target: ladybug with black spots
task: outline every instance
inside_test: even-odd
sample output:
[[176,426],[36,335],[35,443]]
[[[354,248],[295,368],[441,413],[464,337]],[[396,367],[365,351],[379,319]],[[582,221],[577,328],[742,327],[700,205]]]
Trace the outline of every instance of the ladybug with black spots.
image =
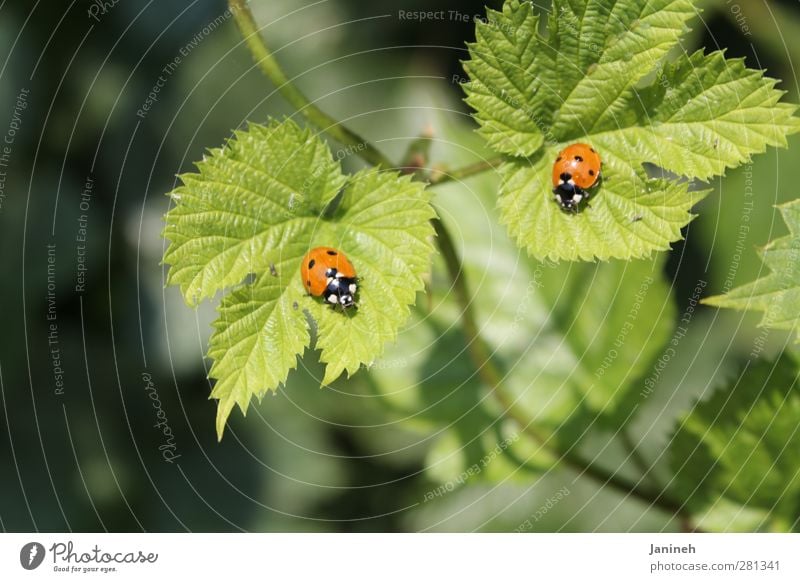
[[575,143],[562,150],[558,155],[553,167],[552,175],[554,199],[564,210],[577,213],[580,202],[584,199],[588,199],[590,195],[589,189],[596,186],[601,176],[601,158],[595,149],[586,143]]
[[302,282],[307,292],[314,297],[321,297],[334,308],[338,306],[345,310],[356,306],[354,297],[357,291],[357,284],[358,280],[355,269],[345,254],[337,249],[330,247],[316,247],[308,252],[303,259],[301,266]]

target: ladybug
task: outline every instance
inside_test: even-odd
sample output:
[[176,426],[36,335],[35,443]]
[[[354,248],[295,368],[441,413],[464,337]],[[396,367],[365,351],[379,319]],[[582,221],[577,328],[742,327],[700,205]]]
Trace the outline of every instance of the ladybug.
[[600,178],[601,170],[601,158],[594,148],[587,144],[581,143],[575,143],[567,147],[560,152],[554,164],[552,175],[554,199],[565,211],[577,212],[579,203],[585,198],[589,199],[589,189],[595,186]]
[[355,269],[344,253],[332,247],[316,247],[308,252],[302,260],[301,267],[302,282],[307,292],[314,297],[321,297],[333,307],[340,306],[345,310],[355,306],[354,296],[357,290],[357,278]]

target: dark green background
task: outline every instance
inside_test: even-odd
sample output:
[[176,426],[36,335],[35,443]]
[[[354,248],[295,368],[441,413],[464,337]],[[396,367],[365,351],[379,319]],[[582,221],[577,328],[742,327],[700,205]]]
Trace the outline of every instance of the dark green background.
[[[0,530],[9,531],[286,531],[512,530],[566,483],[572,495],[534,529],[575,531],[679,528],[669,516],[604,489],[566,469],[526,473],[496,487],[490,474],[430,503],[422,503],[425,493],[440,485],[425,469],[426,456],[440,434],[435,423],[468,435],[486,412],[471,408],[482,388],[463,354],[458,328],[444,329],[415,374],[434,409],[423,428],[404,421],[376,393],[368,372],[320,392],[313,351],[285,389],[251,409],[246,420],[235,410],[224,441],[217,443],[203,351],[214,309],[207,305],[196,312],[183,305],[176,288],[163,289],[161,223],[176,176],[247,121],[292,113],[255,69],[231,18],[201,41],[168,79],[153,108],[143,121],[136,115],[165,65],[226,8],[221,1],[153,2],[121,0],[96,22],[87,16],[88,2],[3,2],[0,7],[0,134],[4,133],[20,89],[31,91],[14,147],[0,219],[2,257],[0,467]],[[300,87],[328,111],[373,140],[395,160],[428,122],[431,94],[465,132],[470,126],[460,88],[452,82],[474,32],[471,23],[399,21],[397,10],[452,10],[481,15],[482,2],[444,1],[365,2],[329,0],[267,28],[264,34]],[[686,50],[722,48],[779,78],[794,101],[799,97],[794,72],[800,56],[800,5],[795,1],[772,2],[783,38],[760,1],[738,1],[754,33],[744,37],[725,1],[711,2],[685,42]],[[688,297],[698,278],[709,282],[708,292],[720,292],[737,239],[730,229],[742,211],[744,168],[719,181],[665,265],[668,278],[675,280],[675,297]],[[676,400],[658,405],[662,423],[680,413],[715,378],[728,378],[747,355],[759,318],[701,308],[696,341],[706,354]],[[762,154],[751,168],[760,202],[735,284],[752,280],[761,267],[752,248],[786,231],[771,204],[795,198],[800,177],[796,136],[791,150]],[[56,244],[57,324],[66,384],[64,396],[55,396],[47,333],[47,244]],[[79,196],[88,175],[95,181],[88,220],[87,286],[83,293],[74,292]],[[151,374],[175,437],[179,461],[172,465],[162,460],[154,409],[144,390],[143,372]],[[258,21],[266,24],[310,2],[253,0]],[[436,163],[458,159],[439,146]],[[432,280],[447,290],[440,268]],[[786,339],[776,332],[771,349]],[[347,169],[361,165],[348,156]]]

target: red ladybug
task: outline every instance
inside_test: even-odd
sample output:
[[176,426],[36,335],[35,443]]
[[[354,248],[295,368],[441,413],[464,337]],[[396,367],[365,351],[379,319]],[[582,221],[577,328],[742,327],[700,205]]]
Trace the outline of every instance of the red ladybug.
[[552,175],[554,199],[565,210],[576,212],[579,204],[584,198],[589,199],[588,190],[596,185],[601,175],[601,158],[594,148],[587,144],[577,143],[568,146],[559,153],[554,165]]
[[321,297],[333,307],[341,306],[343,310],[355,306],[354,296],[357,290],[357,277],[355,269],[344,253],[334,248],[328,247],[317,247],[308,252],[301,262],[301,273],[303,284],[308,293],[315,297]]

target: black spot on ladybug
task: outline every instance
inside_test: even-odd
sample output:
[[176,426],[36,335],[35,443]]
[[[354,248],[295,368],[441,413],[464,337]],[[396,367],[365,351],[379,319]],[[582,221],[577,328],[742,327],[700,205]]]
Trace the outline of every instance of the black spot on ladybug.
[[338,254],[337,252],[332,250],[328,250],[327,253],[329,255],[334,256]]
[[574,159],[579,162],[583,162],[583,158],[581,156],[577,155],[573,157],[575,158]]
[[594,153],[596,153],[596,150],[594,148],[590,148],[590,151]]
[[309,287],[311,286],[311,282],[310,280],[306,280],[308,281],[306,282]]
[[313,268],[316,262],[314,259],[313,259],[309,261],[308,266],[309,269]]
[[560,162],[562,159],[562,158],[560,155],[556,160],[556,162]]
[[595,174],[594,170],[591,169],[590,168],[588,172],[590,176],[594,176]]

